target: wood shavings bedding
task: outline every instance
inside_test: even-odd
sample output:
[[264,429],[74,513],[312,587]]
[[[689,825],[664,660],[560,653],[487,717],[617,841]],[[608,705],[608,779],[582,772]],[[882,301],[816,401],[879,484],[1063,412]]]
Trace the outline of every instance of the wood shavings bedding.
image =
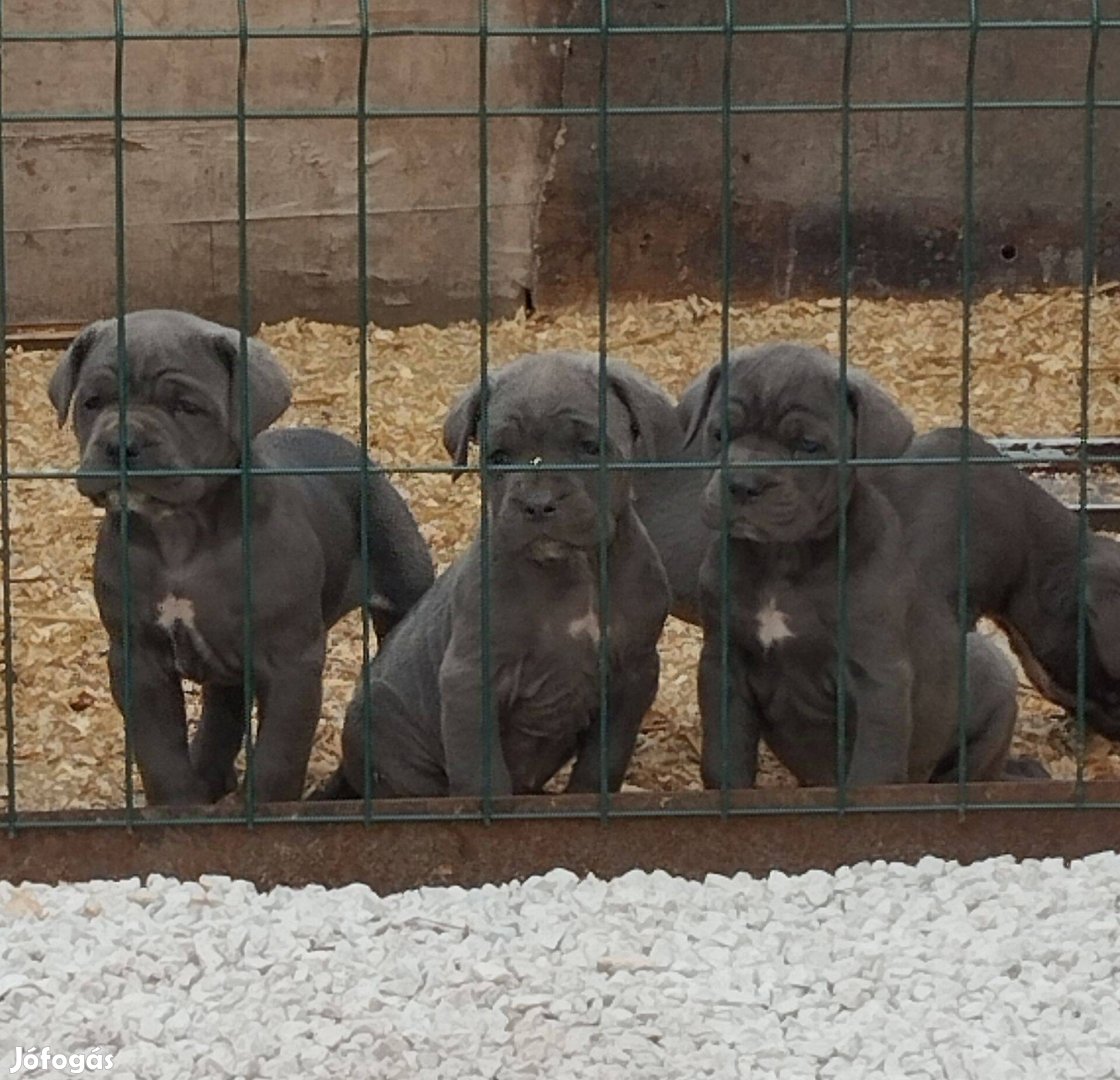
[[[11,481],[13,642],[17,804],[27,810],[123,805],[123,738],[121,721],[110,699],[105,662],[106,641],[92,596],[91,565],[97,514],[66,479]],[[1074,291],[985,297],[973,306],[970,356],[972,424],[986,434],[1073,435],[1079,417],[1081,299]],[[446,466],[439,434],[446,407],[478,371],[479,326],[468,322],[441,328],[426,325],[369,331],[369,439],[380,462],[393,467]],[[851,305],[848,334],[850,360],[870,370],[909,411],[920,429],[958,420],[961,411],[962,306],[955,300],[858,300]],[[611,305],[608,333],[609,352],[633,362],[675,394],[719,355],[721,310],[715,301],[694,297],[671,302],[625,302]],[[663,636],[661,692],[644,725],[626,785],[647,790],[699,788],[695,671],[700,631],[670,619]],[[295,401],[285,423],[322,425],[358,436],[358,330],[295,319],[259,330],[294,378]],[[44,391],[58,353],[15,351],[8,356],[9,450],[12,470],[71,470],[77,457],[71,430],[57,427]],[[477,485],[469,478],[453,484],[446,473],[407,472],[396,476],[442,568],[467,543],[477,520]],[[839,340],[838,300],[740,304],[729,312],[732,346],[793,338],[836,351]],[[1093,435],[1120,432],[1120,301],[1104,288],[1093,295],[1089,409]],[[334,629],[326,668],[324,714],[311,760],[310,783],[330,773],[337,758],[339,726],[361,663],[361,619],[354,613]],[[490,361],[499,365],[524,352],[558,348],[598,349],[598,320],[595,311],[573,310],[506,320],[490,327]],[[1016,751],[1040,757],[1057,777],[1074,775],[1074,730],[1057,708],[1031,692],[1024,683]],[[1087,744],[1087,776],[1120,778],[1120,746],[1093,735]],[[768,756],[759,783],[773,787],[793,780]]]

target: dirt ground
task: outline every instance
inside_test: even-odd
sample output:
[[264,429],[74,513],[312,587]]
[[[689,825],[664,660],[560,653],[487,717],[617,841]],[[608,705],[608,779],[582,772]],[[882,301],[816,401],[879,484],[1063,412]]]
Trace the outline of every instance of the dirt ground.
[[[123,738],[121,721],[110,699],[105,664],[106,638],[98,620],[91,587],[91,562],[97,514],[67,480],[47,477],[11,482],[15,758],[18,806],[27,810],[123,805]],[[971,313],[972,424],[988,435],[1070,435],[1077,432],[1081,354],[1081,301],[1075,293],[985,297]],[[438,434],[448,402],[478,373],[479,326],[468,324],[369,330],[370,442],[375,456],[389,466],[446,465]],[[960,418],[962,313],[960,301],[857,300],[850,309],[849,359],[871,371],[910,412],[920,430]],[[662,690],[644,726],[627,782],[636,789],[657,790],[699,788],[695,665],[699,648],[698,630],[670,619],[662,641]],[[640,366],[674,394],[719,355],[721,317],[717,303],[695,297],[667,303],[620,303],[611,306],[607,341],[611,352]],[[326,425],[355,437],[358,429],[358,330],[294,320],[259,331],[294,377],[295,400],[286,423]],[[71,431],[57,427],[44,391],[58,353],[15,351],[8,353],[9,451],[13,471],[73,469],[77,456]],[[467,541],[477,519],[477,487],[468,479],[452,485],[446,474],[413,472],[397,477],[442,568]],[[741,305],[729,313],[732,346],[793,338],[835,350],[839,341],[839,301],[827,300]],[[1094,296],[1089,402],[1092,434],[1120,432],[1120,299],[1105,285]],[[326,677],[324,713],[311,763],[311,783],[328,774],[336,761],[339,726],[361,662],[360,618],[352,614],[333,631]],[[490,327],[491,362],[501,364],[523,353],[558,347],[598,348],[598,323],[594,312],[571,311],[511,319]],[[1071,776],[1075,769],[1072,724],[1023,684],[1017,750],[1041,757],[1056,776]],[[1120,748],[1095,735],[1088,740],[1088,776],[1120,778]],[[791,784],[789,775],[768,759],[760,782],[766,785]]]

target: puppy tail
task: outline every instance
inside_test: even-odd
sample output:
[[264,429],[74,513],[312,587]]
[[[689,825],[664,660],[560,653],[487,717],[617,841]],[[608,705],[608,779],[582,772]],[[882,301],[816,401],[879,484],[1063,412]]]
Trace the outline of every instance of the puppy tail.
[[356,791],[347,779],[341,766],[330,777],[311,792],[307,797],[307,801],[320,801],[354,799],[358,799],[362,797],[360,792]]

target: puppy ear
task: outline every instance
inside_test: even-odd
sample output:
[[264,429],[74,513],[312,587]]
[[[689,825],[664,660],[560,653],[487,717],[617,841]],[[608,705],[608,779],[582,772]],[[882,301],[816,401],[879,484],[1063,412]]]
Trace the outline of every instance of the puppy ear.
[[[248,425],[250,434],[254,436],[262,432],[286,411],[291,403],[291,385],[289,377],[266,345],[254,336],[247,339],[247,364],[245,372],[248,379],[249,408]],[[233,430],[238,435],[241,430],[242,383],[240,376],[240,334],[235,330],[223,327],[214,339],[214,346],[230,373],[230,413]]]
[[113,320],[100,320],[89,324],[80,331],[61,358],[51,378],[48,388],[48,397],[56,412],[59,428],[65,424],[82,365],[86,359],[92,346]]
[[667,459],[678,454],[682,445],[681,433],[672,399],[652,380],[640,372],[619,361],[611,361],[608,378],[611,389],[630,414],[635,456],[639,460],[654,460]]
[[1106,538],[1094,538],[1088,565],[1088,623],[1092,632],[1097,655],[1104,668],[1115,678],[1120,678],[1120,545]]
[[685,428],[684,441],[685,447],[691,446],[699,435],[707,418],[715,394],[720,384],[721,368],[717,363],[687,388],[678,406],[678,417]]
[[848,370],[848,399],[855,420],[854,441],[854,458],[887,458],[901,456],[914,438],[914,426],[901,408],[871,377],[860,371]]
[[[445,449],[454,466],[461,467],[466,466],[470,442],[477,439],[481,405],[481,381],[462,392],[452,405],[444,422],[442,436]],[[460,473],[451,473],[452,482],[456,481]]]

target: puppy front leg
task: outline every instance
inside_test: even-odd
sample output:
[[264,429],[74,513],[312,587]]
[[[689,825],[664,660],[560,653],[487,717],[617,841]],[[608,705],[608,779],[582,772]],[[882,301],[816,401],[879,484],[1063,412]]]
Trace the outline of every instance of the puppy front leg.
[[855,738],[849,762],[847,782],[851,786],[903,783],[908,779],[909,753],[912,730],[911,693],[913,675],[911,665],[903,658],[889,663],[863,665],[853,662],[850,668],[849,699],[855,703]]
[[255,795],[259,802],[295,801],[301,797],[309,758],[320,716],[322,693],[322,672],[325,656],[325,636],[303,654],[274,665],[271,670],[260,670],[257,686],[257,697],[259,708],[259,730],[253,760]]
[[[642,721],[657,694],[659,671],[659,658],[655,651],[624,665],[612,667],[608,691],[609,711],[607,730],[607,763],[606,776],[607,790],[617,792],[621,786],[632,755]],[[600,790],[601,774],[602,726],[597,715],[580,746],[574,766],[565,790],[569,792],[596,792]]]
[[236,789],[238,783],[233,764],[244,741],[243,690],[240,685],[223,685],[208,683],[202,687],[202,708],[199,726],[190,747],[190,754],[195,771],[208,784],[212,800],[216,801]]
[[[188,805],[207,804],[212,801],[209,787],[193,770],[188,750],[186,716],[182,684],[166,641],[146,640],[139,635],[133,639],[128,676],[131,687],[131,740],[147,803],[151,805]],[[126,666],[122,640],[114,636],[110,642],[108,661],[111,693],[123,717],[126,707]]]
[[731,789],[753,787],[757,773],[760,724],[752,702],[748,698],[740,658],[733,641],[729,650],[727,673],[728,687],[726,745],[721,721],[723,676],[719,632],[706,627],[698,668],[698,688],[702,733],[701,773],[704,786],[710,789],[721,788],[725,778]]
[[[441,708],[440,723],[445,765],[450,795],[481,797],[489,791],[494,797],[512,794],[512,783],[501,745],[498,703],[494,694],[490,697],[495,721],[486,730],[481,719],[482,689],[477,650],[458,651],[454,633],[439,670],[439,681]],[[489,766],[489,776],[484,775],[487,761]]]

